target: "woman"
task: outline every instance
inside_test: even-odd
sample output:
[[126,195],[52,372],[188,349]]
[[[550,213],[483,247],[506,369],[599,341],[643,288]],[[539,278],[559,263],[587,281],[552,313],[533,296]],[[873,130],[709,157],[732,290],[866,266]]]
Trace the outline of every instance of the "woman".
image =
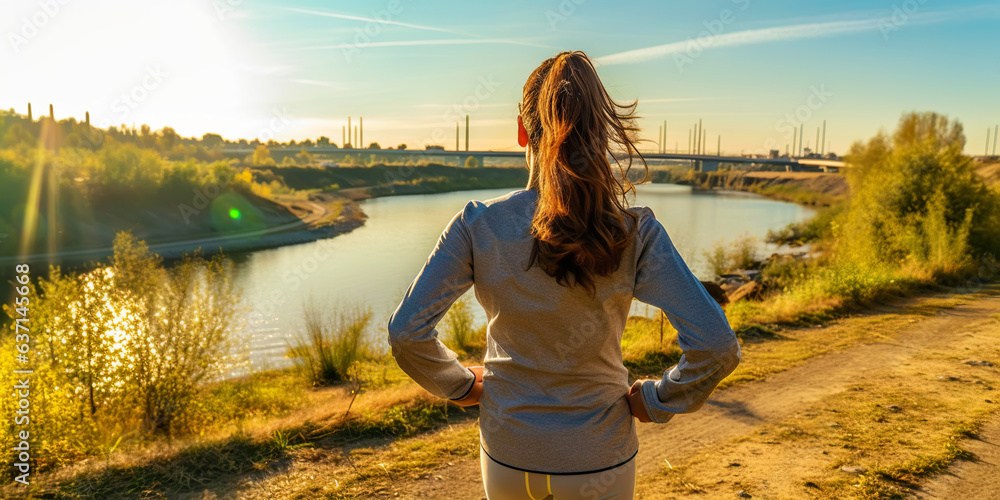
[[[740,357],[739,344],[723,312],[683,261],[649,207],[627,207],[626,193],[634,191],[621,164],[617,178],[607,158],[616,150],[639,156],[633,142],[635,105],[621,106],[609,97],[587,55],[565,51],[543,62],[526,81],[518,121],[519,144],[527,149],[529,179],[527,187],[488,201],[471,201],[453,217],[388,323],[389,343],[399,366],[429,392],[463,406],[480,405],[481,466],[487,496],[490,500],[515,499],[633,498],[637,441],[635,421],[665,423],[676,414],[697,410],[720,381],[735,369]],[[683,357],[658,380],[637,380],[629,389],[627,369],[622,364],[621,339],[633,297],[663,310],[676,330]],[[438,339],[435,326],[453,303],[472,286],[489,319],[484,367],[464,367]]]

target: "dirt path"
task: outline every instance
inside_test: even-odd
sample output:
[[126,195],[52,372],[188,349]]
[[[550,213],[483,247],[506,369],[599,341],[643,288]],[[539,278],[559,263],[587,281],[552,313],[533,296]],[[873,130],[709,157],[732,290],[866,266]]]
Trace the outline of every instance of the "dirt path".
[[1000,417],[983,428],[976,438],[967,443],[966,449],[976,455],[973,460],[959,462],[921,487],[918,491],[914,492],[913,498],[922,500],[939,499],[990,499],[1000,497]]
[[[675,463],[690,458],[700,451],[752,433],[759,427],[791,416],[805,407],[826,397],[845,391],[851,383],[871,372],[906,363],[924,350],[945,348],[954,340],[964,335],[968,326],[1000,313],[1000,296],[994,295],[941,311],[929,318],[915,323],[887,340],[859,345],[815,358],[802,365],[768,377],[765,381],[743,384],[716,393],[704,407],[694,414],[677,416],[667,425],[639,424],[640,445],[638,470],[639,476],[654,472],[666,461]],[[484,498],[478,462],[468,459],[434,471],[428,479],[412,481],[398,489],[410,498]],[[994,455],[984,454],[983,462],[966,464],[955,475],[962,491],[991,486],[983,481],[996,481],[1000,454],[997,445],[1000,430],[990,429],[984,435],[984,445]],[[930,491],[950,491],[943,488],[953,487],[942,478],[943,484]],[[944,496],[923,498],[960,498],[949,494]],[[961,498],[981,498],[974,495],[966,495]]]

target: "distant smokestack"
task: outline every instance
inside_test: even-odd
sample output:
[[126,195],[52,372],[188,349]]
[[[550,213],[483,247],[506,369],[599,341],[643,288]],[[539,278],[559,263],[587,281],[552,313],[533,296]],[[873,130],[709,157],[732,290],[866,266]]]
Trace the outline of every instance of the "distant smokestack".
[[363,143],[364,143],[363,136],[363,117],[359,117],[359,146],[363,148],[364,148]]
[[689,129],[688,148],[687,153],[690,154],[691,154],[692,142],[692,131],[693,130]]
[[54,116],[54,109],[52,104],[50,104],[49,107],[49,116],[52,121],[55,121]]
[[803,140],[804,136],[803,133],[804,127],[804,123],[800,123],[799,138],[799,154],[800,158],[802,156],[803,148]]
[[90,126],[90,117],[89,112],[85,112],[85,122],[88,127]]
[[699,154],[701,154],[703,150],[703,146],[704,132],[702,125],[702,121],[703,120],[699,119],[698,126],[698,140],[696,144],[697,152]]
[[721,135],[718,136],[717,152],[717,156],[721,156]]
[[790,156],[795,156],[797,149],[797,135],[798,131],[795,129],[793,129],[793,138],[791,151]]
[[459,122],[456,122],[456,147],[455,151],[458,152],[460,151],[460,126]]
[[29,121],[33,121],[32,108],[30,101],[28,104],[28,115]]
[[346,126],[342,126],[342,138],[341,147],[345,147],[347,138],[346,135],[347,128]]
[[465,151],[469,151],[469,138],[470,134],[469,125],[469,116],[467,113],[466,118],[466,127],[465,132],[466,130],[465,145]]
[[663,122],[663,132],[662,153],[666,153],[667,149],[667,122],[665,119]]
[[997,139],[997,132],[1000,132],[1000,124],[997,124],[994,131],[994,135],[993,152],[992,150],[993,155],[996,155]]
[[825,137],[826,133],[826,120],[824,120],[823,123],[822,144],[822,149],[820,153],[821,154],[825,154],[826,152],[826,141]]
[[354,149],[356,149],[360,148],[360,145],[358,139],[358,126],[354,126],[354,142],[352,145]]
[[658,149],[657,153],[662,153],[664,145],[663,140],[663,133],[662,126],[660,126],[658,130],[658,138],[657,143]]
[[[348,117],[347,130],[348,134],[352,134],[354,129],[352,127],[352,121],[350,116]],[[352,136],[348,135],[348,140],[351,140]],[[352,146],[356,147],[356,144],[352,144]],[[353,141],[351,142],[357,142],[355,141],[357,140]]]

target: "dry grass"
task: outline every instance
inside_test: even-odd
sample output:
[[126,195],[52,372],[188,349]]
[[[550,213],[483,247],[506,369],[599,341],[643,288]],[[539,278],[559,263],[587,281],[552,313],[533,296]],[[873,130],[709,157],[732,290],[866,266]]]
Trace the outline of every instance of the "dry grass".
[[[915,483],[946,468],[957,459],[970,458],[962,447],[963,440],[974,436],[980,425],[998,413],[994,387],[1000,386],[1000,372],[988,367],[965,365],[964,359],[995,359],[1000,332],[991,318],[968,326],[969,333],[955,343],[938,342],[900,363],[866,372],[851,387],[797,410],[793,416],[757,427],[754,432],[701,452],[689,460],[662,466],[659,472],[640,478],[640,498],[674,498],[698,491],[708,498],[728,498],[741,489],[755,497],[781,499],[818,498],[902,499]],[[882,321],[872,317],[869,331],[887,335],[916,319],[964,302],[963,297],[925,300],[905,312]],[[757,344],[748,365],[769,365],[786,357],[766,359]],[[853,321],[855,330],[865,331],[860,321]],[[795,342],[810,340],[797,336]]]

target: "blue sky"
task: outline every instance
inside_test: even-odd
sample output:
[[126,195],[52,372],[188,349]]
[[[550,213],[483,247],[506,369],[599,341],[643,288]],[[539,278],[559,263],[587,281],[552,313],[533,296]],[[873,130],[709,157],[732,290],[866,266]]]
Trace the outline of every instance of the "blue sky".
[[988,128],[1000,122],[1000,6],[997,2],[871,1],[823,2],[739,0],[696,2],[615,2],[591,0],[484,2],[412,1],[351,2],[224,0],[180,0],[154,3],[114,0],[91,4],[69,0],[21,1],[2,6],[0,106],[24,112],[31,101],[37,113],[53,103],[57,117],[91,115],[95,124],[147,123],[156,128],[171,126],[186,137],[215,131],[226,137],[297,139],[326,135],[339,145],[346,118],[364,116],[366,144],[375,140],[383,146],[440,144],[454,148],[455,122],[471,115],[471,149],[517,150],[513,125],[524,80],[541,61],[561,50],[583,50],[597,60],[600,75],[613,96],[626,102],[638,98],[643,136],[655,142],[661,122],[667,120],[667,150],[686,150],[690,126],[702,118],[710,152],[721,134],[723,153],[758,152],[791,144],[792,125],[802,122],[807,146],[815,146],[816,129],[826,120],[828,149],[843,153],[853,141],[869,138],[882,127],[890,131],[905,110],[936,110],[965,124],[969,153],[982,154]]

